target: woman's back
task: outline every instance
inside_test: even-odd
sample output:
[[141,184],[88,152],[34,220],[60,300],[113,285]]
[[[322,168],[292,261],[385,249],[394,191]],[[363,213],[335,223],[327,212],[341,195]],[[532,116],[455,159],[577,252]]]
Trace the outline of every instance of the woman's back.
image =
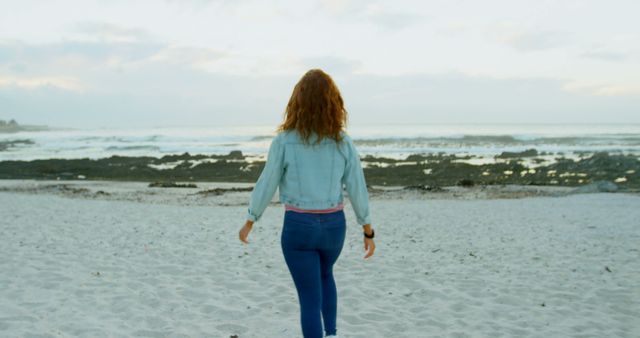
[[297,130],[288,130],[280,133],[273,139],[270,147],[266,165],[257,182],[252,195],[248,212],[248,219],[257,221],[278,187],[280,202],[297,208],[314,210],[334,208],[343,203],[343,184],[348,193],[350,201],[356,215],[358,223],[362,225],[371,223],[366,183],[357,150],[348,134],[341,132],[342,139],[339,143],[333,139],[326,137],[316,144],[316,137],[314,133],[310,138],[310,142],[304,142]]
[[325,207],[334,207],[342,201],[341,194],[342,180],[348,159],[344,153],[344,144],[339,144],[333,139],[325,138],[318,144],[305,144],[296,130],[284,131],[283,139],[284,153],[283,164],[285,169],[280,184],[281,196],[286,204],[291,200],[297,201],[292,205],[299,206],[303,205],[309,209],[317,209]]

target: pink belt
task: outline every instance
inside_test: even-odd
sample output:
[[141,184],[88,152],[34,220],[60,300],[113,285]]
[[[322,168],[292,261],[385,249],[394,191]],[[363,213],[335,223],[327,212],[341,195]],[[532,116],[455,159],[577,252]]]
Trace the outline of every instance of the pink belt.
[[338,211],[343,209],[344,206],[343,203],[339,203],[336,207],[325,209],[300,209],[288,204],[285,204],[285,211],[292,210],[290,211],[309,213],[329,213]]

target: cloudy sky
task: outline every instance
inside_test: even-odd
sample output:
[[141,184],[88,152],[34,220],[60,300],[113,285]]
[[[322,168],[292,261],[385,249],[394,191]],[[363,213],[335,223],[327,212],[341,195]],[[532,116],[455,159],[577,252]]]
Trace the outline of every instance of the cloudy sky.
[[334,77],[346,101],[350,124],[429,123],[538,123],[601,122],[640,123],[640,2],[632,0],[459,0],[373,1],[345,0],[299,1],[204,0],[20,1],[0,0],[0,118],[14,118],[23,123],[77,127],[278,124],[294,84],[309,68],[322,68]]

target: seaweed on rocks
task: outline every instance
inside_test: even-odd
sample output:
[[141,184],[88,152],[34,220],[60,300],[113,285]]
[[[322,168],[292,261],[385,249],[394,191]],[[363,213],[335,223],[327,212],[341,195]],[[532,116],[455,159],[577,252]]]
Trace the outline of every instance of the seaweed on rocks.
[[151,182],[153,183],[149,183],[148,187],[172,188],[197,188],[197,185],[192,183],[188,183],[184,184],[173,182]]
[[499,155],[496,156],[496,158],[516,158],[529,157],[533,157],[538,156],[538,151],[535,149],[528,149],[521,152],[506,152],[508,151],[503,152]]
[[475,182],[473,180],[467,179],[463,179],[459,181],[458,180],[457,185],[464,187],[471,187],[475,185]]
[[[412,154],[403,159],[394,159],[369,155],[361,159],[368,190],[373,191],[372,185],[381,186],[402,186],[425,191],[431,187],[484,185],[542,185],[579,187],[601,181],[614,182],[619,190],[640,189],[640,162],[635,155],[613,154],[602,152],[588,157],[570,158],[560,158],[557,162],[546,165],[533,158],[530,163],[535,163],[536,167],[528,167],[521,157],[510,157],[494,163],[476,164],[466,162],[465,157],[452,154]],[[109,180],[155,182],[236,182],[255,183],[264,168],[265,161],[248,161],[240,150],[221,155],[193,155],[186,153],[175,155],[166,155],[161,158],[143,156],[137,157],[115,156],[99,159],[55,159],[24,161],[0,161],[0,179],[64,179]]]
[[403,190],[412,190],[424,192],[441,192],[445,190],[440,187],[436,186],[416,185],[408,185],[410,186],[405,186],[404,185]]
[[217,196],[229,192],[249,192],[253,190],[253,187],[249,187],[243,188],[231,187],[233,188],[217,188],[200,191],[192,195],[206,195],[204,196],[213,195]]

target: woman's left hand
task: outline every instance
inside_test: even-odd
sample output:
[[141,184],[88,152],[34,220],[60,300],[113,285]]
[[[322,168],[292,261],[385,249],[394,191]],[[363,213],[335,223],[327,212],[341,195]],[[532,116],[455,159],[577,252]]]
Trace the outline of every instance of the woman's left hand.
[[243,242],[247,244],[249,244],[248,240],[247,242],[247,237],[251,230],[254,222],[247,220],[244,226],[240,229],[239,234],[239,239]]

